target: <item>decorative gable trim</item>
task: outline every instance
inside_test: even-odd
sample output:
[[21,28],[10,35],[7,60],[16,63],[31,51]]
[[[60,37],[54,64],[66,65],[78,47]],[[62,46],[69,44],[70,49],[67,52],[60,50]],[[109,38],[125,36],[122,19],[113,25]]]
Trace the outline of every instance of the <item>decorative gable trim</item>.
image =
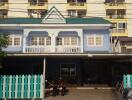
[[48,12],[44,18],[42,19],[42,23],[52,23],[50,24],[55,23],[66,23],[66,21],[63,15],[59,12],[57,8],[53,6]]

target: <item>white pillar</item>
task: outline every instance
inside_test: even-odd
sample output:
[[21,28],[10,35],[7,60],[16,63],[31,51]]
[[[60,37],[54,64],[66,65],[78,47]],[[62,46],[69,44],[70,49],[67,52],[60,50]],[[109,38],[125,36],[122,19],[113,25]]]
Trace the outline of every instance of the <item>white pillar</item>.
[[82,29],[78,31],[78,34],[80,38],[80,43],[81,53],[83,53],[83,30]]
[[22,44],[23,48],[22,52],[25,53],[25,51],[26,53],[25,48],[27,44],[26,42],[27,40],[26,39],[28,35],[29,31],[30,30],[24,30],[23,35],[23,39]]
[[43,100],[44,100],[45,94],[45,76],[46,64],[46,58],[44,56],[43,65]]

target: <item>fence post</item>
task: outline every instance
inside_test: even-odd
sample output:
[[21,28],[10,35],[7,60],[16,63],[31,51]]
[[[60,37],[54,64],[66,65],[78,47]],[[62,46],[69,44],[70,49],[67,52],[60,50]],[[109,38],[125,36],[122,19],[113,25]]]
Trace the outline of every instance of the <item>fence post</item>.
[[130,88],[131,87],[130,80],[130,75],[128,73],[127,78],[127,88]]
[[123,87],[124,89],[127,88],[127,82],[126,75],[123,75]]

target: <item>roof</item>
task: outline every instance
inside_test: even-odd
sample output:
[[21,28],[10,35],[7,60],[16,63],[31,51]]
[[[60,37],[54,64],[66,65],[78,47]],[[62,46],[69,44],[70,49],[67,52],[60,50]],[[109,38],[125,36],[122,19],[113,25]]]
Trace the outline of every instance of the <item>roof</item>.
[[[94,17],[90,18],[65,18],[66,20],[66,24],[111,24],[111,22],[107,20],[100,17]],[[0,19],[0,24],[43,24],[45,23],[42,23],[42,19],[44,18],[6,18],[4,19]]]

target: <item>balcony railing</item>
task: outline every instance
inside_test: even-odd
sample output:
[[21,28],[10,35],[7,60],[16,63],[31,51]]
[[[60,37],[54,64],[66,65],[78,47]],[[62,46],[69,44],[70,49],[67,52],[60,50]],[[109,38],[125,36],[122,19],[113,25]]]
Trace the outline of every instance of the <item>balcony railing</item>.
[[119,3],[105,3],[107,9],[125,9],[126,8],[126,4],[123,2]]
[[4,2],[0,2],[0,9],[8,9],[8,3]]
[[79,46],[57,46],[56,48],[56,52],[59,53],[80,53],[81,51],[81,47]]
[[23,53],[47,53],[51,52],[51,46],[41,46],[43,47],[37,46],[26,46],[25,48],[25,52]]
[[28,9],[46,9],[47,11],[48,7],[48,4],[46,3],[29,3]]
[[73,2],[69,2],[67,5],[67,9],[87,9],[87,7],[86,3],[85,3],[80,2],[82,3],[78,2],[79,3]]
[[125,19],[126,17],[126,15],[107,15],[107,18],[114,19]]
[[125,29],[112,29],[112,33],[127,33],[127,30]]

